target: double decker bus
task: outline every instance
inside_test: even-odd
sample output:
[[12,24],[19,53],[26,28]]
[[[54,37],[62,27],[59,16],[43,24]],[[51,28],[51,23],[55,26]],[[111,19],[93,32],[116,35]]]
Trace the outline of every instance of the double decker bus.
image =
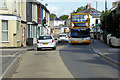
[[77,43],[88,43],[89,45],[90,41],[90,21],[89,14],[87,13],[74,13],[76,14],[71,14],[71,18],[70,19],[71,23],[69,24],[71,24],[71,28],[70,32],[71,34],[70,33],[71,41],[70,41],[72,44]]

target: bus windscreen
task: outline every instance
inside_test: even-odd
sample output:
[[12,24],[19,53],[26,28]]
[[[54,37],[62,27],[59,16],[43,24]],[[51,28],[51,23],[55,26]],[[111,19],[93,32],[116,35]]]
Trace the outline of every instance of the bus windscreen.
[[84,22],[88,21],[88,15],[72,15],[72,22]]
[[73,25],[71,26],[76,27],[87,27],[88,25],[88,23],[73,23]]
[[81,38],[90,37],[90,29],[88,28],[82,28],[80,29],[71,29],[71,38]]

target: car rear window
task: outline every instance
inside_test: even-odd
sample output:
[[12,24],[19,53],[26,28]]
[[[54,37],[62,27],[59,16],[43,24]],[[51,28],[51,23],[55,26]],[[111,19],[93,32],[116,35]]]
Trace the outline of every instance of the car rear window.
[[52,39],[52,37],[50,36],[40,36],[39,39],[40,40]]
[[66,37],[66,35],[59,35],[59,37]]

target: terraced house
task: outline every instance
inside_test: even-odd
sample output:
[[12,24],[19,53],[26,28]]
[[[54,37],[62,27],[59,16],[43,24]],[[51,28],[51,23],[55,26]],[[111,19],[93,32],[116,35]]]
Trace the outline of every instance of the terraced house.
[[26,1],[24,0],[25,1],[19,0],[20,1],[14,0],[8,1],[2,0],[0,3],[0,47],[15,47],[26,46],[26,31],[25,33],[26,29],[26,14],[25,16],[26,12]]
[[[38,6],[43,7],[40,6],[41,3],[35,0],[11,0],[7,1],[5,0],[1,0],[0,3],[0,47],[26,47],[26,42],[28,38],[33,38],[33,44],[36,44],[37,42],[37,37],[39,36],[42,31],[47,31],[46,28],[41,31],[42,25],[42,21],[43,17],[46,17],[48,20],[48,17],[42,15],[45,15],[47,14],[45,13],[49,13],[49,12],[45,6],[43,4],[42,6],[44,6],[43,9],[45,10],[44,12],[40,9],[39,11]],[[46,33],[48,32],[44,32],[42,33]],[[49,19],[48,22],[49,24]],[[42,16],[42,18],[40,17]]]
[[[32,1],[28,0],[27,3],[27,10],[26,8],[27,14],[27,42],[29,42],[29,39],[32,38],[33,40],[33,44],[36,44],[37,42],[37,37],[41,35],[48,34],[49,32],[49,15],[50,13],[46,7],[47,6],[45,6],[39,2],[35,0],[30,0]],[[42,26],[42,21],[45,17],[46,19],[47,26],[45,27]]]

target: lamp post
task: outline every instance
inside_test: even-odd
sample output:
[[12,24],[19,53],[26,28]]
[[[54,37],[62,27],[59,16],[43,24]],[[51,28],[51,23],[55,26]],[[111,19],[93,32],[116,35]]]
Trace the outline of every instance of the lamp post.
[[97,17],[97,0],[96,2],[96,22],[94,23],[96,23],[95,27],[96,25],[96,40],[97,38],[97,26],[98,22]]
[[106,32],[107,20],[107,0],[105,0],[105,30]]

